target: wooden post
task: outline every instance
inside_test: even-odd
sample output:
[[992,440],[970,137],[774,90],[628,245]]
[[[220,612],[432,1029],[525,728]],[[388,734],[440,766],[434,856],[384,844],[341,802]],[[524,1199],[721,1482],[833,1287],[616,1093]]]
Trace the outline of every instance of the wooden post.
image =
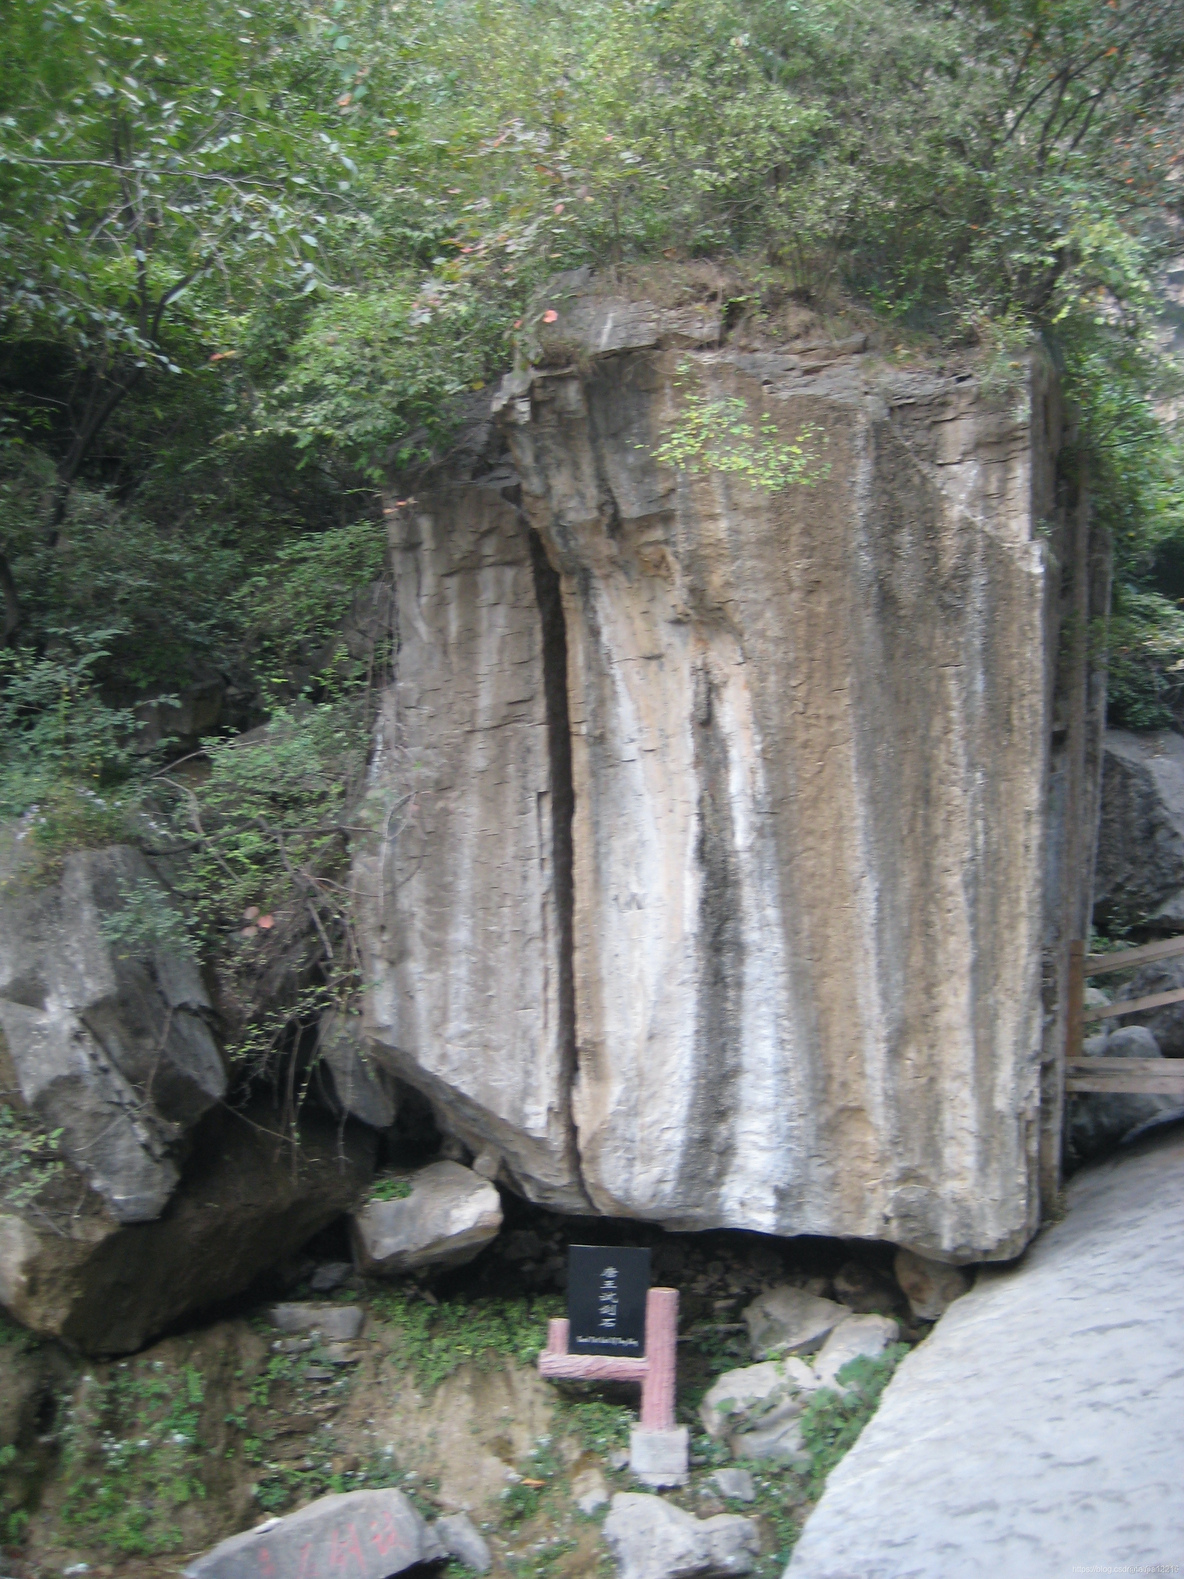
[[641,1427],[646,1430],[668,1430],[675,1425],[675,1381],[679,1295],[676,1289],[656,1287],[648,1290],[646,1308],[646,1356],[648,1367],[642,1383],[640,1418]]
[[1084,1035],[1085,948],[1084,941],[1076,940],[1069,943],[1069,961],[1066,1014],[1066,1063],[1075,1062],[1081,1059]]

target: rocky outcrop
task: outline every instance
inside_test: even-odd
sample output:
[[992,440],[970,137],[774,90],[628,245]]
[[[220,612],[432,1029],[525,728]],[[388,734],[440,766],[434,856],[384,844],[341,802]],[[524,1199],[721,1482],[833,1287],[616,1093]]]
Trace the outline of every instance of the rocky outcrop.
[[0,1207],[0,1303],[28,1328],[90,1353],[130,1353],[183,1316],[238,1293],[353,1205],[368,1183],[373,1167],[373,1133],[350,1126],[342,1135],[336,1124],[306,1114],[298,1153],[273,1126],[267,1111],[214,1115],[203,1125],[192,1163],[161,1217],[151,1222],[121,1224],[92,1201],[58,1221]]
[[1184,930],[1184,738],[1169,729],[1143,734],[1110,729],[1106,734],[1094,901],[1095,914],[1102,924],[1153,925],[1169,930]]
[[141,854],[127,847],[77,851],[67,856],[59,882],[33,887],[24,879],[17,842],[9,835],[0,858],[0,1061],[5,1053],[19,1097],[59,1137],[62,1151],[119,1222],[136,1223],[158,1217],[179,1181],[185,1135],[226,1091],[226,1074],[210,1029],[211,1003],[194,960],[173,942],[153,940],[151,922],[167,941],[168,897]]
[[647,1494],[619,1493],[612,1498],[610,1512],[603,1525],[604,1537],[616,1559],[618,1579],[723,1579],[727,1576],[748,1574],[753,1568],[760,1549],[758,1530],[751,1520],[727,1513],[701,1520],[659,1497]]
[[[1064,942],[1081,934],[1087,911],[1099,700],[1084,639],[1063,641],[1105,597],[1105,562],[1084,508],[1054,482],[1062,422],[1052,373],[1034,361],[1019,411],[992,407],[969,375],[896,368],[863,353],[860,337],[759,354],[720,346],[717,325],[610,298],[572,280],[556,288],[538,367],[509,378],[498,401],[511,453],[494,437],[466,445],[472,476],[390,510],[398,612],[397,679],[386,698],[373,783],[383,832],[357,855],[370,1034],[396,1073],[431,1096],[441,1120],[475,1152],[495,1148],[511,1183],[547,1204],[667,1223],[888,1239],[951,1262],[1014,1255],[1030,1237],[1059,1156]],[[717,469],[677,472],[653,459],[691,392],[705,410],[744,411],[788,446],[809,431],[827,469],[812,482],[767,493]]]

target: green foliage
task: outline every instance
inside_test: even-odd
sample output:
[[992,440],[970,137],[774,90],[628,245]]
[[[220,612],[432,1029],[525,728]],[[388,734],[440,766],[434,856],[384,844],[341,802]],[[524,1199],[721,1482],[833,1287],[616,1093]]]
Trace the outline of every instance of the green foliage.
[[458,397],[470,389],[480,389],[502,343],[496,318],[479,295],[450,283],[417,285],[411,283],[338,297],[316,310],[291,348],[284,376],[270,392],[260,417],[260,428],[290,438],[298,454],[340,456],[375,485],[388,473],[428,459],[446,442]]
[[279,548],[265,570],[251,577],[236,598],[249,627],[257,629],[269,657],[279,664],[303,662],[313,644],[323,645],[340,625],[356,590],[379,579],[384,564],[385,536],[383,524],[367,516],[346,525],[299,537]]
[[657,463],[693,473],[716,472],[735,476],[753,487],[776,493],[792,484],[811,486],[829,473],[829,467],[817,464],[827,436],[814,424],[807,424],[792,442],[781,441],[777,424],[768,413],[763,413],[754,429],[745,400],[734,397],[709,398],[691,390],[682,395],[680,416],[653,455]]
[[574,1435],[586,1451],[594,1452],[606,1457],[611,1452],[628,1444],[630,1430],[635,1422],[635,1412],[626,1406],[610,1403],[593,1395],[576,1399],[566,1396],[561,1399],[556,1412],[557,1430]]
[[21,1352],[29,1352],[41,1346],[42,1340],[14,1321],[4,1312],[0,1310],[0,1348],[6,1347]]
[[198,1427],[205,1386],[199,1373],[189,1365],[179,1373],[168,1373],[160,1362],[132,1361],[117,1366],[105,1384],[92,1379],[68,1417],[63,1435],[63,1469],[67,1484],[63,1517],[92,1546],[127,1555],[152,1555],[175,1550],[183,1539],[174,1518],[179,1507],[205,1495]]
[[[64,1163],[59,1153],[62,1129],[47,1130],[29,1110],[0,1103],[0,1202],[19,1210],[36,1204],[39,1196],[64,1172]],[[5,1341],[4,1333],[0,1330],[0,1341]]]
[[369,1198],[375,1201],[386,1202],[410,1198],[412,1191],[411,1181],[403,1177],[391,1176],[377,1179],[371,1187],[369,1193]]
[[169,901],[158,882],[141,878],[130,884],[120,876],[117,881],[120,906],[100,919],[100,934],[114,945],[121,958],[150,954],[158,950],[177,956],[193,957],[195,950],[183,917]]
[[840,1370],[836,1379],[845,1390],[821,1389],[811,1397],[802,1413],[801,1426],[802,1441],[811,1458],[809,1483],[811,1495],[819,1495],[830,1472],[853,1444],[876,1409],[883,1391],[900,1361],[908,1351],[908,1345],[891,1344],[877,1359],[862,1356],[850,1361]]
[[456,1299],[434,1307],[399,1288],[375,1296],[373,1313],[396,1329],[400,1339],[394,1358],[399,1368],[412,1373],[421,1389],[431,1390],[465,1364],[475,1364],[479,1370],[491,1370],[508,1359],[519,1365],[533,1365],[545,1344],[547,1318],[560,1313],[561,1301],[551,1296],[515,1299],[480,1298],[471,1302]]
[[1115,588],[1113,608],[1109,627],[1107,695],[1109,720],[1112,725],[1137,730],[1179,727],[1184,699],[1184,610],[1157,593],[1139,590],[1121,582]]

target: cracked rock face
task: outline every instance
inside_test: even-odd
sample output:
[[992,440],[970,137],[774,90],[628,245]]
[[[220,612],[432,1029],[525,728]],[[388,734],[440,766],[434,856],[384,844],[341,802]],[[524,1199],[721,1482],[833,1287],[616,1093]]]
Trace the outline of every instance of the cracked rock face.
[[226,1092],[226,1073],[206,1020],[212,1006],[194,960],[166,949],[122,941],[110,928],[134,892],[165,895],[142,855],[131,848],[120,846],[68,854],[59,882],[40,888],[25,886],[10,856],[0,860],[0,879],[7,878],[0,900],[0,1053],[5,1049],[22,1099],[50,1129],[62,1130],[62,1150],[120,1223],[144,1222],[158,1217],[178,1184],[177,1143]]
[[[1041,952],[1082,933],[1090,874],[1072,840],[1094,815],[1098,695],[1089,693],[1085,643],[1061,642],[1062,622],[1096,602],[1106,569],[1083,512],[1061,507],[1054,482],[1061,418],[1051,374],[1034,362],[1020,412],[989,407],[971,379],[877,365],[856,338],[796,355],[738,353],[718,345],[718,324],[586,294],[558,298],[539,367],[508,379],[498,403],[511,454],[470,451],[473,477],[391,513],[398,592],[398,673],[386,701],[374,778],[385,834],[359,853],[357,886],[367,897],[361,937],[372,994],[367,1028],[394,1070],[431,1096],[443,1123],[475,1151],[495,1147],[511,1182],[546,1204],[696,1227],[885,1238],[949,1262],[1015,1255],[1035,1228],[1041,1171],[1055,1170],[1061,1116],[1040,1075],[1061,1035],[1056,971],[1041,1001]],[[679,473],[653,460],[692,387],[707,401],[737,400],[789,445],[808,427],[823,444],[824,476],[771,493],[713,469]]]

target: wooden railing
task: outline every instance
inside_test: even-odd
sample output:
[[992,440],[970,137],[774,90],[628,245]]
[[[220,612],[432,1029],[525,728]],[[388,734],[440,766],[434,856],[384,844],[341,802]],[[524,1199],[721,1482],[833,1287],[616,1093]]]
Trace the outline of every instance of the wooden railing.
[[1184,1095],[1184,1059],[1088,1058],[1083,1057],[1084,1032],[1087,1024],[1184,1001],[1184,988],[1087,1009],[1084,1003],[1086,978],[1184,955],[1184,936],[1113,953],[1087,955],[1082,941],[1070,943],[1066,1059],[1066,1092]]

